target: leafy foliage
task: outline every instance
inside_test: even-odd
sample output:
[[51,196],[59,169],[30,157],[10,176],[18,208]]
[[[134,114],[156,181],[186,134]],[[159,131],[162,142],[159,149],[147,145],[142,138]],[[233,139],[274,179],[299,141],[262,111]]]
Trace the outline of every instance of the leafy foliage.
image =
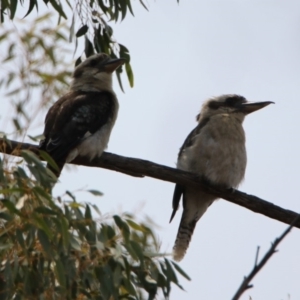
[[[29,151],[24,151],[22,155],[26,163],[25,167],[18,166],[8,170],[2,159],[0,163],[0,208],[0,299],[7,299],[125,299],[154,299],[157,294],[161,293],[168,299],[171,289],[171,282],[182,288],[177,279],[178,273],[189,279],[178,265],[166,258],[161,258],[159,251],[159,244],[151,228],[151,224],[144,222],[138,222],[131,214],[125,214],[121,216],[115,215],[111,218],[103,217],[95,205],[78,203],[74,195],[68,191],[62,198],[54,199],[49,192],[53,183],[48,171],[37,157]],[[92,194],[101,195],[98,191],[92,190]],[[97,215],[98,219],[93,218],[92,210]]]
[[[51,193],[52,186],[56,180],[36,155],[29,151],[22,151],[23,160],[8,164],[5,155],[0,161],[0,299],[154,299],[158,294],[168,298],[170,294],[172,283],[182,288],[177,278],[178,274],[190,279],[179,266],[159,252],[159,244],[153,231],[151,222],[137,220],[131,214],[115,215],[109,218],[102,215],[96,206],[86,203],[78,203],[74,194],[68,191],[61,197],[54,198]],[[68,51],[66,45],[75,38],[75,48],[84,39],[86,57],[96,52],[105,52],[114,57],[123,57],[127,59],[125,70],[131,86],[133,86],[133,74],[130,63],[130,55],[128,49],[114,40],[112,29],[108,22],[123,20],[129,11],[133,16],[131,1],[110,0],[106,1],[85,0],[70,1],[44,0],[43,2],[35,0],[2,0],[0,14],[2,24],[8,18],[16,20],[18,4],[27,5],[26,18],[43,3],[54,10],[59,17],[59,25],[53,25],[50,13],[39,17],[32,23],[22,20],[22,30],[2,27],[0,32],[2,74],[0,78],[0,86],[6,90],[5,97],[10,99],[14,110],[11,114],[16,133],[22,135],[26,132],[38,113],[61,95],[69,80],[71,66],[65,62],[64,54]],[[71,7],[73,16],[72,21],[68,26],[62,20],[67,18]],[[102,196],[102,192],[92,189],[87,191],[94,196]],[[39,156],[51,163],[49,156],[41,152]],[[119,68],[118,79],[122,89],[122,83]],[[38,137],[29,137],[36,141]],[[80,56],[75,63],[80,63]],[[139,2],[146,8],[142,0]]]
[[70,79],[71,72],[69,71],[71,67],[70,63],[66,63],[65,55],[69,53],[66,44],[68,40],[67,35],[68,31],[65,25],[61,24],[50,29],[48,24],[51,20],[51,16],[49,13],[35,19],[34,22],[23,21],[17,23],[23,27],[19,30],[15,28],[10,28],[3,30],[0,36],[0,45],[2,50],[0,56],[2,71],[0,77],[0,86],[5,92],[5,97],[10,99],[12,108],[13,122],[16,133],[21,135],[27,131],[30,125],[34,122],[35,118],[40,112],[42,108],[48,108],[53,101],[58,99],[66,89]]
[[[125,69],[130,86],[133,87],[134,83],[134,78],[130,62],[130,54],[128,49],[123,45],[115,41],[113,37],[113,30],[109,23],[115,21],[124,20],[128,12],[133,16],[133,12],[130,0],[126,1],[114,0],[105,1],[83,0],[68,1],[44,0],[44,4],[50,9],[54,10],[58,16],[59,22],[63,19],[68,19],[68,15],[73,14],[71,23],[69,29],[71,42],[75,35],[75,50],[77,49],[78,39],[82,37],[84,38],[85,47],[84,52],[87,57],[95,53],[104,52],[114,58],[118,57],[122,57],[126,59]],[[25,4],[23,0],[5,0],[1,2],[2,6],[0,12],[1,23],[5,22],[5,17],[9,16],[12,21],[15,17],[19,2],[21,5]],[[28,1],[28,9],[24,17],[29,15],[36,9],[38,12],[38,6],[41,2],[34,0]],[[123,90],[121,78],[122,68],[117,68],[116,73],[121,89]],[[147,8],[143,1],[138,0],[146,10]],[[80,55],[76,61],[76,65],[82,60]],[[81,24],[74,24],[78,18]],[[78,25],[79,27],[75,34],[75,29]]]

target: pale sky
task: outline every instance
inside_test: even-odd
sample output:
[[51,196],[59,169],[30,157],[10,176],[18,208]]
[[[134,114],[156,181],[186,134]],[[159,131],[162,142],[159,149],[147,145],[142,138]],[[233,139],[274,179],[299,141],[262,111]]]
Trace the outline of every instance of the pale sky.
[[[300,162],[299,155],[300,102],[298,93],[300,88],[300,1],[220,1],[180,1],[179,6],[175,0],[155,1],[148,0],[149,13],[137,3],[134,7],[135,17],[129,17],[123,22],[113,27],[116,39],[129,48],[132,58],[131,62],[135,77],[135,87],[131,89],[124,83],[126,94],[120,91],[116,79],[114,84],[120,103],[119,117],[113,131],[107,151],[126,156],[145,159],[168,166],[175,167],[178,151],[188,133],[196,126],[195,117],[198,113],[204,100],[209,97],[227,93],[241,94],[251,101],[272,101],[276,103],[248,116],[244,124],[247,138],[248,163],[245,179],[239,189],[291,210],[300,212],[300,198],[298,191]],[[179,278],[186,291],[173,287],[170,300],[199,300],[231,299],[244,277],[253,268],[257,246],[261,246],[260,257],[268,250],[271,243],[286,229],[286,225],[223,200],[219,200],[212,205],[197,225],[188,251],[180,265],[192,278],[191,282]],[[83,192],[77,195],[78,200],[89,201],[97,204],[102,213],[136,212],[150,216],[160,227],[157,232],[162,243],[161,251],[171,252],[181,216],[181,209],[171,224],[169,222],[174,184],[148,178],[140,179],[103,169],[79,167],[75,170],[63,172],[53,194],[58,195],[67,190],[75,190],[83,187],[101,190],[106,195],[94,199]],[[300,229],[294,229],[279,246],[279,250],[252,282],[254,287],[246,292],[241,299],[276,299],[281,300],[300,299]]]

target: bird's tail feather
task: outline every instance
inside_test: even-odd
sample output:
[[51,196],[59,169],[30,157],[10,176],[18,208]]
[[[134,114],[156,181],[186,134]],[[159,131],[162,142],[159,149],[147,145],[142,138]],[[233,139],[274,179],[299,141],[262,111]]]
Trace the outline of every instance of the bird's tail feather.
[[182,218],[181,222],[180,224],[175,242],[175,244],[173,248],[173,259],[176,261],[181,261],[183,258],[187,250],[192,237],[193,232],[195,228],[197,220],[193,220],[193,221],[188,223]]
[[182,260],[187,250],[191,240],[196,224],[206,211],[207,209],[215,199],[215,197],[196,190],[191,189],[187,189],[183,196],[184,208],[177,235],[173,249],[173,259],[177,261]]

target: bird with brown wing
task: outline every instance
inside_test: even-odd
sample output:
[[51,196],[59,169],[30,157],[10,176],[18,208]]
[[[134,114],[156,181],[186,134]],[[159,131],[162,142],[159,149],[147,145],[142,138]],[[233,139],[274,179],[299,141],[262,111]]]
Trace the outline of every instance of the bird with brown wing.
[[[242,124],[246,115],[262,108],[272,103],[271,101],[252,103],[247,101],[244,97],[237,95],[224,95],[207,100],[203,105],[200,113],[197,117],[198,124],[194,130],[189,134],[179,152],[177,164],[178,169],[195,173],[203,177],[213,184],[227,188],[236,188],[244,178],[247,161],[245,143],[245,133]],[[183,212],[173,250],[173,258],[179,262],[184,256],[188,247],[197,222],[207,210],[207,208],[218,198],[213,195],[206,193],[200,189],[180,185],[176,184],[173,197],[173,210],[170,221],[171,222],[177,211],[181,197],[183,197]]]
[[64,164],[72,161],[75,157],[80,156],[88,157],[90,160],[101,155],[107,146],[111,132],[117,118],[119,106],[117,97],[112,88],[112,72],[125,62],[124,58],[114,59],[103,53],[100,53],[89,57],[75,68],[73,75],[73,79],[70,87],[70,91],[60,98],[49,110],[45,119],[44,139],[40,143],[40,149],[46,151],[53,158],[59,169],[48,166],[58,178],[64,165]]

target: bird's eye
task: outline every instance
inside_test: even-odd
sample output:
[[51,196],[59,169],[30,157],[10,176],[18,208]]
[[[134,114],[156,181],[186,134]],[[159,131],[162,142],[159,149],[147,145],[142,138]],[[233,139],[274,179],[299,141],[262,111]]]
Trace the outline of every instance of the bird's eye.
[[94,59],[93,58],[90,62],[90,65],[91,67],[95,67],[97,65],[97,61]]
[[210,102],[209,103],[209,108],[212,109],[218,109],[221,105],[222,107],[222,104],[216,101],[212,101]]

